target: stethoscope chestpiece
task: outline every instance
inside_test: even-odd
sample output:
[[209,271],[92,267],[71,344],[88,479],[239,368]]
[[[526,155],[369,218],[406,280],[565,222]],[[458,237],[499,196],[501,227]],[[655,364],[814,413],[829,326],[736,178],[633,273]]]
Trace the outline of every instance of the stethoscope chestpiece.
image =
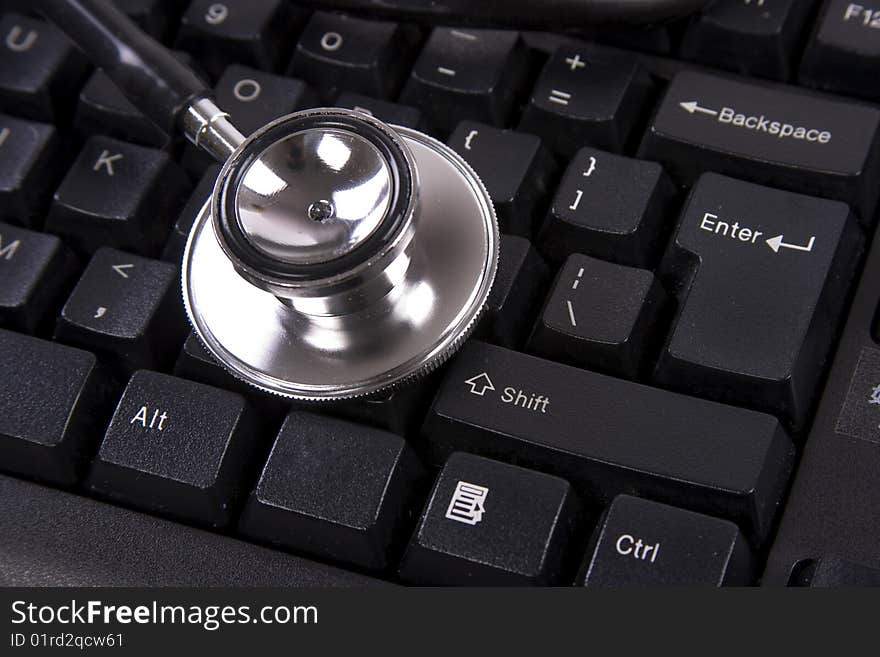
[[490,198],[473,170],[450,148],[416,131],[387,125],[363,113],[338,109],[314,109],[282,117],[253,134],[238,147],[220,170],[211,201],[204,206],[190,234],[183,262],[183,299],[194,330],[219,363],[236,376],[268,392],[299,399],[340,399],[375,394],[424,374],[442,363],[468,336],[486,302],[496,272],[498,253],[498,228]]

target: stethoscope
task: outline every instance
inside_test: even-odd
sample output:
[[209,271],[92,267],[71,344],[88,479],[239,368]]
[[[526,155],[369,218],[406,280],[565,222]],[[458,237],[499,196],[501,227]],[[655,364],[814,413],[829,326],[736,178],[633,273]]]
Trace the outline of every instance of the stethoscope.
[[201,208],[188,239],[180,272],[184,305],[195,333],[215,359],[233,375],[264,391],[294,399],[327,400],[361,397],[387,391],[432,371],[448,359],[470,334],[487,302],[498,266],[499,230],[491,199],[474,170],[451,148],[415,130],[386,124],[364,113],[334,108],[312,109],[281,117],[245,138],[214,102],[204,82],[106,0],[44,0],[38,8],[77,43],[150,119],[171,135],[179,131],[222,164],[210,200]]

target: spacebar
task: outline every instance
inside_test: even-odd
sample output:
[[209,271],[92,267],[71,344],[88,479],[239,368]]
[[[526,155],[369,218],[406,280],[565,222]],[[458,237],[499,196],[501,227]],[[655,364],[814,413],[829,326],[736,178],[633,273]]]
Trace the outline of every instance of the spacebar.
[[13,586],[349,586],[359,587],[385,584],[380,581],[265,548],[24,481],[0,475],[0,524],[4,538],[0,547],[0,585]]

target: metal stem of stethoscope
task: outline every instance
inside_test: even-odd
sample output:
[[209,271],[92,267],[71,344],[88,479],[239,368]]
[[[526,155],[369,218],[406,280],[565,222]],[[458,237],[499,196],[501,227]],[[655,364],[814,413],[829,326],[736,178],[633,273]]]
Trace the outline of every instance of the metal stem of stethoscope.
[[184,135],[196,146],[210,155],[216,160],[221,163],[225,162],[245,140],[245,136],[234,126],[228,113],[221,110],[211,98],[205,97],[196,100],[187,106],[181,117],[181,125]]

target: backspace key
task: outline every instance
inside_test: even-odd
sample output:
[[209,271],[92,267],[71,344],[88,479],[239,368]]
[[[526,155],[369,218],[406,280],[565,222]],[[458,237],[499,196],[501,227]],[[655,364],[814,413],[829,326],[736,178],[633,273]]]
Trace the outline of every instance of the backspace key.
[[843,101],[778,85],[742,82],[731,78],[683,70],[672,80],[641,144],[639,157],[661,161],[676,179],[689,186],[701,172],[714,171],[777,187],[848,202],[858,210],[865,225],[870,224],[880,191],[875,182],[880,168],[880,110],[864,104]]

